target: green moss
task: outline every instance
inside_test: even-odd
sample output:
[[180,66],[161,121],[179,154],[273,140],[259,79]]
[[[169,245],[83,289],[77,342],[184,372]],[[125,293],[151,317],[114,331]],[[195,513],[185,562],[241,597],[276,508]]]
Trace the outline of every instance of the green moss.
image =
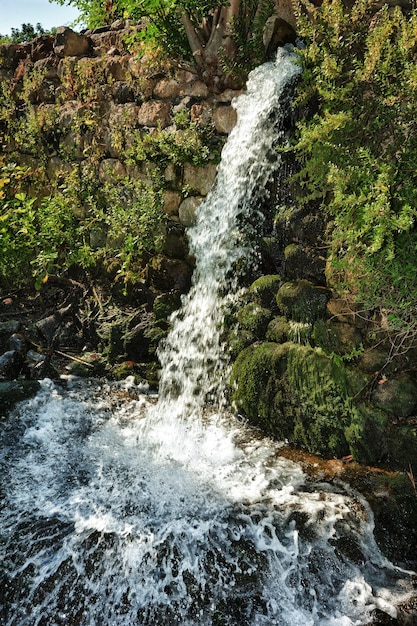
[[352,413],[352,419],[350,424],[345,430],[345,435],[349,445],[350,451],[354,458],[361,463],[370,464],[375,464],[387,459],[388,442],[386,428],[387,430],[387,417],[385,413],[374,408],[368,403],[361,403],[357,405]]
[[325,314],[327,302],[330,296],[329,290],[315,286],[309,281],[302,279],[285,283],[281,286],[276,296],[276,300],[279,310],[285,315],[297,322],[314,323],[317,319]]
[[344,366],[333,361],[320,351],[301,345],[292,345],[289,353],[287,374],[288,398],[294,423],[293,441],[313,452],[339,457],[346,454],[350,451],[343,431],[351,421],[352,413],[352,405]]
[[178,292],[170,292],[168,293],[162,294],[155,299],[153,306],[153,311],[155,315],[156,320],[165,320],[176,310],[180,307],[181,303],[180,296]]
[[250,287],[250,293],[252,293],[257,303],[266,308],[271,308],[276,305],[275,298],[280,286],[282,282],[280,275],[265,275],[254,281]]
[[231,379],[233,388],[232,397],[236,407],[244,413],[252,423],[280,439],[284,438],[313,452],[333,456],[342,456],[350,451],[343,431],[352,421],[352,405],[344,366],[335,363],[320,351],[308,347],[288,342],[284,344],[266,343],[251,346],[242,352],[234,364]]
[[240,353],[233,367],[231,379],[232,395],[232,400],[238,410],[243,412],[252,423],[279,439],[284,439],[291,436],[292,428],[292,423],[286,419],[283,410],[283,398],[279,383],[286,370],[287,364],[288,344],[279,345],[271,342],[260,344],[252,345]]
[[282,316],[278,316],[271,320],[267,327],[266,336],[267,341],[270,341],[278,343],[283,343],[287,341],[290,333],[290,328],[288,320]]
[[228,335],[226,342],[229,350],[229,353],[232,359],[236,359],[240,352],[250,345],[256,341],[255,336],[251,331],[243,329],[233,329]]
[[271,311],[252,302],[242,308],[237,314],[237,319],[240,327],[253,333],[258,339],[262,339],[264,336],[269,322],[271,318]]

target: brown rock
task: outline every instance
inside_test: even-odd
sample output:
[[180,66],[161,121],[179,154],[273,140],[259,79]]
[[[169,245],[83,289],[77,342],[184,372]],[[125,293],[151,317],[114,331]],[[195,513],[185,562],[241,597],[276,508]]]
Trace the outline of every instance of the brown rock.
[[151,100],[153,101],[146,102],[141,106],[138,112],[138,121],[140,125],[151,127],[156,127],[159,125],[163,128],[167,126],[169,122],[170,104],[169,102],[165,102],[158,100]]
[[38,61],[47,57],[52,53],[53,49],[54,41],[54,37],[50,35],[41,35],[34,40],[31,45],[31,58],[34,62]]
[[197,192],[203,196],[206,196],[209,192],[213,185],[216,177],[217,167],[215,164],[209,164],[205,166],[196,166],[189,163],[184,164],[184,184],[188,187]]
[[157,98],[167,99],[170,98],[176,98],[179,94],[180,86],[177,80],[170,78],[164,78],[156,83],[153,94]]
[[99,178],[104,182],[113,182],[114,180],[124,178],[126,175],[126,170],[124,166],[118,159],[111,158],[109,159],[105,159],[100,163],[99,170]]
[[203,102],[192,105],[190,113],[191,113],[191,120],[195,123],[203,127],[207,126],[212,122],[213,118],[212,109],[210,105],[206,102]]
[[214,114],[213,118],[215,126],[217,132],[221,134],[229,134],[234,127],[236,123],[237,119],[237,114],[235,110],[232,106],[219,106],[214,110]]
[[61,26],[57,30],[54,45],[55,54],[60,57],[80,57],[88,54],[90,43],[87,37],[78,34],[69,28]]
[[107,77],[112,79],[116,81],[125,81],[126,77],[128,63],[128,59],[125,57],[117,56],[113,56],[106,62],[105,73]]
[[203,81],[199,80],[194,80],[193,82],[187,83],[182,84],[180,88],[180,95],[183,95],[198,98],[206,98],[209,94],[207,85]]
[[181,200],[181,196],[178,192],[166,190],[163,195],[163,204],[165,213],[170,217],[178,216],[178,210]]
[[201,197],[192,196],[185,199],[180,205],[178,211],[179,219],[181,224],[186,227],[189,227],[194,225],[196,221],[196,211],[204,199]]

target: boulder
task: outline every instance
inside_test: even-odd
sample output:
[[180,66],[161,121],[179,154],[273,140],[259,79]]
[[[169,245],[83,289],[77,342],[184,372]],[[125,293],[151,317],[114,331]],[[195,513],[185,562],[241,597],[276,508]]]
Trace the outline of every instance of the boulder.
[[276,297],[278,308],[282,313],[296,322],[313,323],[320,317],[325,315],[327,303],[331,295],[330,290],[313,285],[310,281],[302,279],[284,283],[280,288]]
[[269,308],[276,307],[276,295],[282,282],[280,275],[264,275],[254,281],[250,287],[250,292],[256,301],[262,306]]
[[187,227],[193,226],[196,222],[196,212],[198,208],[204,199],[203,197],[199,196],[191,196],[184,199],[181,203],[178,209],[178,214],[180,223],[184,226]]
[[54,44],[53,46],[55,54],[60,57],[82,57],[88,55],[90,45],[90,41],[86,36],[78,34],[68,27],[61,26],[57,28]]
[[213,186],[216,177],[217,167],[215,164],[210,164],[203,166],[196,166],[190,163],[185,163],[184,168],[184,174],[183,181],[185,186],[203,196],[207,195]]

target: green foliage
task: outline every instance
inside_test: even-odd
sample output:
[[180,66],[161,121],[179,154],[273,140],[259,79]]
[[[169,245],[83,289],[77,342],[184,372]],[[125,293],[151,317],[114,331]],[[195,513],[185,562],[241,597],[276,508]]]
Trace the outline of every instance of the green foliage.
[[321,9],[314,10],[314,17],[299,16],[300,33],[306,41],[306,48],[300,53],[305,69],[299,88],[299,103],[314,106],[317,112],[298,124],[298,140],[295,149],[303,165],[297,177],[303,189],[303,202],[320,203],[332,219],[331,247],[328,266],[328,277],[339,290],[347,290],[370,308],[384,308],[390,324],[400,330],[409,328],[417,301],[417,287],[414,261],[417,244],[415,191],[417,184],[415,165],[417,154],[415,110],[417,103],[417,73],[415,61],[417,42],[417,12],[412,10],[404,14],[399,7],[384,6],[377,12],[370,0],[357,0],[351,8],[345,8],[340,0],[325,0]]
[[[103,265],[111,271],[114,278],[132,282],[140,276],[144,256],[159,250],[163,239],[163,214],[161,192],[149,186],[129,181],[101,184],[94,173],[83,172],[82,177],[75,168],[61,188],[57,189],[52,196],[44,197],[29,194],[24,190],[33,179],[35,171],[12,164],[5,164],[3,160],[0,166],[0,284],[18,286],[33,282],[38,288],[49,273],[63,273],[73,265],[87,269]],[[78,215],[77,208],[81,206],[88,206],[88,213],[82,220]],[[101,246],[94,245],[93,233],[98,231],[102,234]]]
[[130,163],[154,162],[160,166],[165,166],[169,163],[180,166],[186,162],[190,162],[196,165],[205,165],[213,156],[208,146],[213,134],[213,128],[202,128],[190,120],[189,111],[182,111],[174,117],[174,128],[158,129],[151,133],[145,133],[141,131],[134,133],[131,147],[126,152]]
[[74,6],[79,10],[80,16],[77,22],[83,24],[88,28],[94,28],[109,24],[116,19],[124,17],[122,8],[118,0],[115,1],[109,0],[102,2],[102,0],[49,0],[50,2],[54,2],[62,6],[67,5]]

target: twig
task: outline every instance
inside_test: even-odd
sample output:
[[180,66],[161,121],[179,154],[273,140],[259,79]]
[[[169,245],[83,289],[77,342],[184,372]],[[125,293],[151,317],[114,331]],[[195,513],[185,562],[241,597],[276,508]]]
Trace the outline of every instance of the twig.
[[58,350],[54,349],[54,352],[59,355],[69,359],[70,360],[77,362],[84,365],[89,368],[93,369],[94,365],[84,360],[74,356],[70,355]]
[[411,464],[411,461],[409,464],[410,471],[408,471],[406,472],[408,476],[413,487],[414,491],[417,497],[417,488],[413,472]]

